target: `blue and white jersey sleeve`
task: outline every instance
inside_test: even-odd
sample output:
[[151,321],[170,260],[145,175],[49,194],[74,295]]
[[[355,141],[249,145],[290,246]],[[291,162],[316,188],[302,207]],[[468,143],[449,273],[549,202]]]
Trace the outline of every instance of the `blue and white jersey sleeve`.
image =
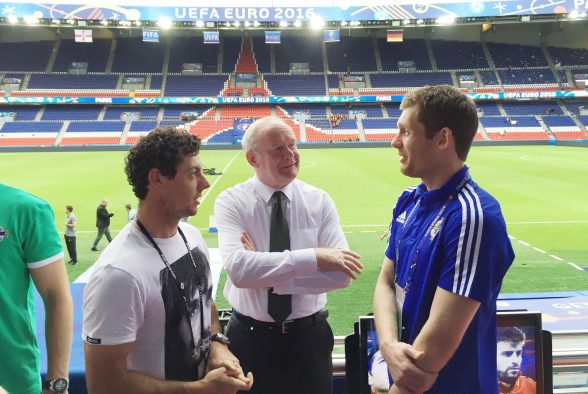
[[447,217],[443,232],[444,240],[442,272],[439,279],[438,286],[448,291],[486,304],[496,297],[502,283],[502,279],[514,259],[514,253],[506,232],[506,227],[498,203],[488,194],[470,183],[464,186]]

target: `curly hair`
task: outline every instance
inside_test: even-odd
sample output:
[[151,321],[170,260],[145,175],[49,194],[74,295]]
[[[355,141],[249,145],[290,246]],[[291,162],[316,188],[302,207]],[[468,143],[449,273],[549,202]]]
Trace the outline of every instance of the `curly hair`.
[[409,92],[403,99],[400,106],[401,110],[411,107],[417,107],[417,120],[424,125],[427,138],[431,139],[442,128],[447,127],[453,131],[456,152],[459,158],[465,161],[478,128],[478,119],[477,110],[474,101],[466,94],[454,87],[445,85],[427,86]]
[[158,127],[142,138],[131,148],[125,159],[125,171],[128,181],[131,186],[136,197],[140,200],[144,200],[148,192],[148,174],[151,168],[158,168],[163,176],[174,178],[176,174],[178,165],[181,163],[185,156],[194,156],[198,155],[201,145],[201,140],[196,136],[186,133],[177,131],[172,127]]

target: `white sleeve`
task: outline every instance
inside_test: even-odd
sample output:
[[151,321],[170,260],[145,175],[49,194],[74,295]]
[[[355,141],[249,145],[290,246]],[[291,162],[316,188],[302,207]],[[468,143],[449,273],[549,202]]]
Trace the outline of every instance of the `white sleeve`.
[[135,341],[138,328],[143,324],[144,312],[143,306],[145,298],[136,281],[127,272],[110,266],[106,266],[92,278],[84,290],[83,321],[82,339],[91,344],[116,345]]
[[[351,282],[351,278],[339,271],[322,271],[318,270],[305,276],[297,278],[290,282],[281,286],[275,286],[274,291],[279,294],[320,294],[336,289],[348,287]],[[334,203],[330,197],[325,194],[322,209],[323,215],[318,235],[319,247],[349,249],[347,241],[341,227],[337,211]]]
[[241,241],[241,236],[245,226],[235,202],[231,200],[227,193],[222,193],[215,201],[214,215],[217,223],[219,247],[224,267],[233,284],[239,288],[260,288],[275,287],[281,285],[292,285],[288,283],[297,278],[306,276],[317,270],[315,253],[312,248],[301,249],[292,251],[276,252],[255,252],[246,250]]

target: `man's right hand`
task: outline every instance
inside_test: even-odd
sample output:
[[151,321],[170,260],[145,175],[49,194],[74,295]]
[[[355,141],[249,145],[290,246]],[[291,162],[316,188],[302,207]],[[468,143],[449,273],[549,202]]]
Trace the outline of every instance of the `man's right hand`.
[[237,375],[233,374],[229,374],[226,368],[222,367],[220,368],[214,369],[208,372],[203,379],[209,389],[207,392],[218,394],[233,394],[240,390],[247,391],[251,389],[253,382],[253,376],[251,372],[248,373],[246,377],[241,374]]
[[402,388],[406,389],[410,392],[422,393],[430,389],[438,377],[438,373],[425,371],[418,367],[414,362],[424,356],[423,352],[417,350],[410,345],[402,342],[396,342],[392,344],[380,343],[380,350],[388,366],[389,371],[395,385],[399,386],[400,392],[403,392]]
[[356,278],[358,274],[361,274],[364,267],[358,260],[362,257],[354,251],[331,248],[316,248],[314,249],[317,261],[317,264],[320,270],[329,271],[339,271],[354,279]]

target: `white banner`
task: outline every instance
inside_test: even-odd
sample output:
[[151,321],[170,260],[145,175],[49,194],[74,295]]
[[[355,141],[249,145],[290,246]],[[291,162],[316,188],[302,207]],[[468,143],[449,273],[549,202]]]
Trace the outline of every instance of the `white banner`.
[[82,42],[91,43],[93,42],[92,35],[92,30],[85,30],[75,29],[75,42]]

